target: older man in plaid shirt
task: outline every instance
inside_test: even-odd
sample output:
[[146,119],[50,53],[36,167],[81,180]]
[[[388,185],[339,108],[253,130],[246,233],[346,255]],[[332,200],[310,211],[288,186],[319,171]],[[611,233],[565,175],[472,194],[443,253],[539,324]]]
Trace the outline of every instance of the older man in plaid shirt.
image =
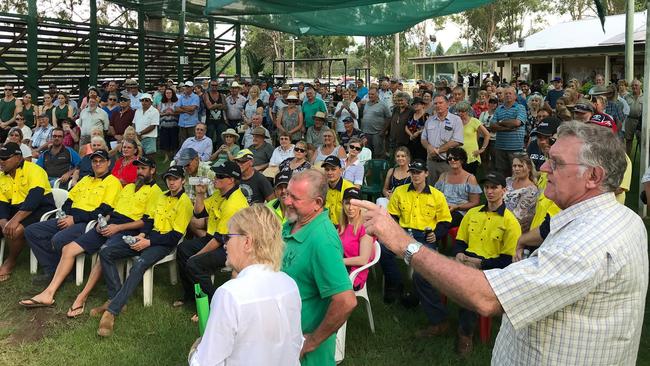
[[558,130],[558,138],[541,170],[548,174],[548,183],[544,193],[563,210],[550,221],[550,232],[541,246],[529,258],[500,269],[481,271],[464,266],[422,246],[401,230],[385,211],[370,203],[356,200],[351,203],[368,209],[365,223],[368,233],[375,236],[394,252],[403,255],[416,271],[462,306],[488,317],[505,313],[492,355],[492,365],[635,365],[640,341],[648,282],[648,249],[647,232],[641,219],[632,211],[617,202],[613,192],[621,182],[626,165],[623,146],[610,131],[592,125],[566,121]]

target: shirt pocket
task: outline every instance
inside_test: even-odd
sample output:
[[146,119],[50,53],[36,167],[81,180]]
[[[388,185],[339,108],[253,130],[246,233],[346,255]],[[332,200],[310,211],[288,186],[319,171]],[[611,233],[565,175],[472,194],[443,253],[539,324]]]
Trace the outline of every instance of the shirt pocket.
[[503,239],[505,235],[505,231],[506,231],[505,227],[497,227],[492,230],[492,231],[490,235],[490,239],[495,243],[502,243]]

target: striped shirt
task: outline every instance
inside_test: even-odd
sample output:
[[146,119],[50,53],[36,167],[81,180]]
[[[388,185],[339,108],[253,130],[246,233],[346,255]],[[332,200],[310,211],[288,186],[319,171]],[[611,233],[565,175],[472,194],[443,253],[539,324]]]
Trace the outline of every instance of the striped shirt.
[[496,137],[495,148],[497,149],[511,151],[522,151],[524,147],[525,124],[527,120],[527,114],[525,108],[518,103],[514,103],[514,105],[508,108],[504,105],[497,106],[494,116],[493,121],[499,122],[511,119],[518,119],[522,124],[516,129],[512,131],[498,131]]
[[492,355],[492,365],[635,365],[640,341],[648,282],[648,263],[647,234],[643,222],[635,213],[616,201],[613,193],[605,193],[573,205],[551,218],[549,234],[542,245],[526,260],[514,263],[504,269],[489,270],[484,272],[505,312]]

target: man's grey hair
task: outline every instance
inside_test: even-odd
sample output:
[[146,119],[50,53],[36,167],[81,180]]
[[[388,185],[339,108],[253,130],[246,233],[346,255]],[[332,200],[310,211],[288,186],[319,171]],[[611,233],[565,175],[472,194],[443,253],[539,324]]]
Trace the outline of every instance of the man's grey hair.
[[325,205],[328,189],[328,184],[327,179],[324,173],[318,170],[314,169],[308,169],[300,172],[292,176],[291,181],[300,181],[304,180],[308,181],[310,189],[309,194],[310,194],[310,198],[314,199],[321,198],[321,208]]
[[312,87],[307,87],[304,89],[305,93],[306,93],[310,91],[313,91],[314,93],[316,92],[314,88]]
[[599,167],[603,169],[605,177],[602,183],[602,190],[608,192],[615,191],[620,185],[627,166],[626,156],[623,146],[616,136],[612,133],[611,129],[592,124],[575,121],[570,121],[561,123],[557,133],[558,138],[574,136],[583,142],[578,155],[578,162],[588,167]]
[[397,92],[396,95],[397,98],[402,99],[405,101],[409,102],[410,100],[410,95],[408,93],[404,92]]

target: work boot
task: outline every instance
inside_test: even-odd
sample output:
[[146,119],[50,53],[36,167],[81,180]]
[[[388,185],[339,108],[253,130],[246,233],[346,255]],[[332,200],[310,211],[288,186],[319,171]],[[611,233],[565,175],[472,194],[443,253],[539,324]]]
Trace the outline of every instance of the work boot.
[[448,331],[449,325],[448,321],[444,321],[435,325],[431,325],[423,329],[416,331],[415,336],[417,338],[428,338],[443,335]]
[[113,334],[113,330],[115,318],[113,314],[106,310],[103,314],[99,324],[99,327],[97,332],[98,336],[103,337],[109,337]]
[[106,302],[101,305],[101,306],[91,309],[90,314],[91,317],[95,317],[103,315],[103,314],[107,309],[110,303],[110,301],[106,301]]
[[457,348],[456,350],[458,354],[462,357],[467,357],[472,352],[473,348],[473,339],[472,335],[466,336],[468,335],[463,335],[460,331],[460,329],[458,333],[457,344]]

